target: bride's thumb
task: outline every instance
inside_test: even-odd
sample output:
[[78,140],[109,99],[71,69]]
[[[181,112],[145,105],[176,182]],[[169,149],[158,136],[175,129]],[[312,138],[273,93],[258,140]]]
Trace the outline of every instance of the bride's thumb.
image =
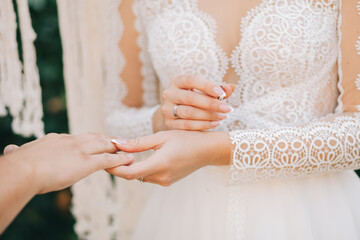
[[128,139],[120,138],[110,140],[115,144],[119,150],[126,152],[141,152],[156,148],[160,143],[159,142],[160,139],[155,135],[150,135],[148,136],[140,137],[132,139]]

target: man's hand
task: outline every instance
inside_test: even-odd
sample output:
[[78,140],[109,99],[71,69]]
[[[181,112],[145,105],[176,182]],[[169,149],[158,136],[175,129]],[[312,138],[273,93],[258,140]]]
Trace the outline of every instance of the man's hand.
[[11,163],[17,166],[19,170],[23,171],[31,175],[35,194],[40,193],[46,193],[52,191],[56,191],[68,187],[83,178],[96,171],[123,165],[127,165],[132,163],[134,159],[132,155],[116,154],[118,150],[112,142],[110,138],[100,134],[91,133],[74,136],[63,134],[49,134],[42,138],[19,147],[15,145],[9,145],[4,149],[4,153],[11,159]]

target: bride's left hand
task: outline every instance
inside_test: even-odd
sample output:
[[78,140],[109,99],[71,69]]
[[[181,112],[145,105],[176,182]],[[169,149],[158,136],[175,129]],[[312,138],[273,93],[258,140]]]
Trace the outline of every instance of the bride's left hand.
[[170,131],[160,132],[153,135],[128,140],[122,139],[113,140],[119,150],[130,153],[146,151],[153,148],[155,151],[149,158],[143,161],[131,164],[130,166],[121,166],[106,170],[110,173],[116,176],[124,178],[128,180],[137,179],[142,179],[146,182],[157,184],[164,186],[168,186],[185,177],[200,168],[209,165],[229,165],[231,152],[231,144],[228,133],[222,132],[200,132],[190,131],[172,130]]

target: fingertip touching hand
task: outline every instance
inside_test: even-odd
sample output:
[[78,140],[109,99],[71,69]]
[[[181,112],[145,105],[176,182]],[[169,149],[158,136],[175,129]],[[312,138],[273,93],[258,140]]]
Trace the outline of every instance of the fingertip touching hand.
[[172,79],[170,85],[162,94],[162,106],[157,110],[161,113],[153,115],[161,117],[156,117],[152,120],[162,122],[158,130],[154,128],[155,132],[163,130],[188,130],[199,131],[213,129],[220,125],[222,120],[228,118],[228,115],[232,110],[231,106],[224,102],[221,101],[231,96],[235,89],[235,85],[227,84],[220,85],[196,75],[182,75]]

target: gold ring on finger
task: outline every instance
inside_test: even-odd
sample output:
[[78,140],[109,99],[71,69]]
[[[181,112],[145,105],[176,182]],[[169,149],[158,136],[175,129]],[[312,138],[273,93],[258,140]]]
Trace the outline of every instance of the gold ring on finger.
[[173,114],[175,118],[179,118],[179,117],[177,113],[177,112],[179,105],[175,105],[173,109]]

